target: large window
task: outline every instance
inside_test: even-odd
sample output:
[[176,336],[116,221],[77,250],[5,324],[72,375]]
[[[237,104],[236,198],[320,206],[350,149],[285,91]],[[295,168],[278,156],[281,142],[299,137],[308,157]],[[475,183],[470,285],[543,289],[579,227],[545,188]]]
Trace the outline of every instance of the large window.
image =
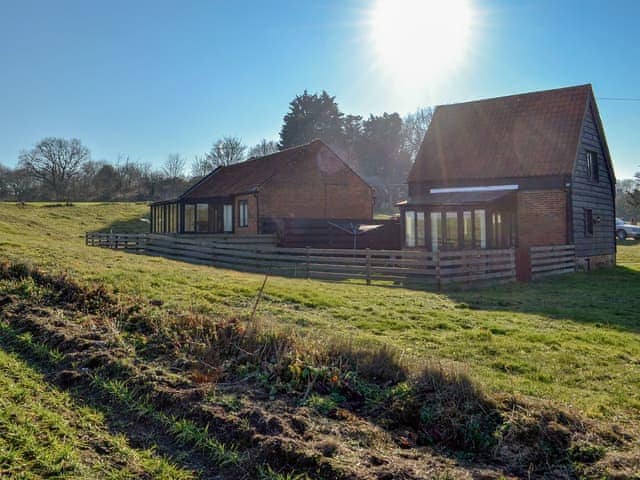
[[462,224],[463,228],[463,245],[465,249],[473,248],[473,219],[471,211],[463,211],[463,220]]
[[599,175],[598,156],[596,152],[587,150],[586,153],[586,165],[587,175],[592,181],[599,182]]
[[480,209],[474,211],[474,248],[486,248],[486,221],[485,210]]
[[408,247],[420,247],[425,246],[425,213],[420,211],[418,212],[410,210],[405,211],[405,245]]
[[492,216],[492,232],[493,248],[499,248],[503,246],[503,237],[502,218],[502,214],[499,212],[493,212],[491,218]]
[[208,232],[209,217],[208,210],[208,204],[197,204],[196,229],[197,232],[201,233]]
[[185,232],[195,232],[195,204],[185,204],[184,211],[184,228]]
[[238,223],[239,227],[248,227],[248,200],[240,200],[238,203]]
[[455,212],[446,212],[445,217],[446,232],[445,237],[445,246],[450,249],[454,249],[459,248],[458,239],[458,213],[454,211]]
[[431,228],[431,235],[432,251],[434,252],[438,251],[442,244],[443,240],[442,216],[442,212],[431,212],[430,216]]
[[416,247],[415,224],[414,220],[415,216],[415,211],[407,210],[405,213],[405,245],[408,247]]
[[224,232],[233,232],[233,205],[229,204],[225,204],[223,208],[223,226]]

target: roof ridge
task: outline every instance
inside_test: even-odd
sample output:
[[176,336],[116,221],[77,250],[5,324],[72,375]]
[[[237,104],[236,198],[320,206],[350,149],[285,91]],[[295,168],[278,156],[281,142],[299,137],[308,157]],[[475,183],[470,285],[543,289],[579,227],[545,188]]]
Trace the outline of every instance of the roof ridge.
[[592,89],[592,83],[586,83],[588,84],[583,84],[564,87],[527,92],[518,93],[500,96],[484,98],[476,100],[471,100],[467,101],[436,105],[436,108],[447,107],[452,107],[460,105],[465,105],[490,101],[506,99],[516,97],[524,97],[554,92],[560,92],[566,90],[589,88]]

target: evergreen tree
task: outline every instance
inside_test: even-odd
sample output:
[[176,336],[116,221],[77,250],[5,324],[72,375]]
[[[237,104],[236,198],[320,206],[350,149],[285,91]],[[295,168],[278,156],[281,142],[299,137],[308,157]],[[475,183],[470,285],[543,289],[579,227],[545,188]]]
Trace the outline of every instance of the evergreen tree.
[[343,113],[339,109],[334,97],[324,91],[320,94],[310,94],[305,90],[303,94],[295,97],[290,104],[289,111],[285,116],[280,135],[279,149],[283,149],[307,143],[315,139],[320,139],[331,145],[344,145]]

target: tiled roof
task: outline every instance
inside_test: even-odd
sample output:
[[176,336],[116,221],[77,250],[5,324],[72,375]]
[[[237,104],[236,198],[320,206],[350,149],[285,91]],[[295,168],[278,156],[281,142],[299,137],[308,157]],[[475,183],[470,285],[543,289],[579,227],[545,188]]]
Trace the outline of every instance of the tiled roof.
[[590,84],[559,89],[529,93],[437,107],[422,145],[408,178],[408,182],[428,182],[467,179],[483,179],[554,175],[571,175],[576,154],[583,119],[592,91]]
[[290,148],[261,157],[252,158],[243,162],[217,168],[179,197],[199,198],[217,196],[223,197],[240,194],[255,192],[264,183],[279,171],[287,167],[290,163],[324,145],[320,140],[315,140],[310,143]]

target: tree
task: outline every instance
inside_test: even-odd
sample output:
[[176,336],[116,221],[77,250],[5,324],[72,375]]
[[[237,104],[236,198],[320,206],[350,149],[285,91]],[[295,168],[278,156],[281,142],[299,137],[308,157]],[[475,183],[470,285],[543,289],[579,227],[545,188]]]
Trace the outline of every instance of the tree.
[[343,115],[335,101],[335,97],[331,96],[325,91],[320,94],[310,94],[305,90],[303,94],[297,96],[290,102],[289,111],[284,117],[280,137],[279,149],[282,149],[307,143],[315,139],[320,139],[331,145],[344,145]]
[[203,156],[196,155],[191,165],[191,173],[192,177],[197,178],[203,177],[210,173],[212,169],[211,165],[204,154]]
[[278,146],[276,142],[270,140],[262,139],[261,141],[249,150],[248,157],[260,157],[274,153],[278,151]]
[[246,146],[242,144],[241,138],[230,136],[226,136],[215,142],[206,157],[207,160],[213,169],[222,166],[226,166],[243,161],[245,157]]
[[90,158],[90,151],[77,139],[68,140],[60,138],[47,137],[37,143],[33,149],[21,152],[19,156],[19,165],[40,182],[51,189],[55,200],[67,200],[73,180],[79,175],[81,167]]
[[624,198],[633,211],[633,213],[638,213],[640,210],[640,171],[635,176],[633,184],[629,184],[627,189],[624,193]]
[[162,171],[165,176],[170,179],[178,179],[183,178],[186,165],[186,160],[180,156],[177,152],[169,155],[163,164]]
[[403,120],[403,131],[402,133],[405,151],[409,153],[412,162],[414,161],[417,155],[433,116],[434,111],[432,107],[424,107],[422,108],[418,108],[414,113],[406,115]]
[[0,200],[8,199],[11,193],[9,185],[10,179],[12,173],[11,169],[0,164]]
[[12,171],[8,181],[8,187],[14,199],[19,202],[27,201],[34,198],[34,196],[38,195],[37,189],[32,176],[25,168],[17,168]]

